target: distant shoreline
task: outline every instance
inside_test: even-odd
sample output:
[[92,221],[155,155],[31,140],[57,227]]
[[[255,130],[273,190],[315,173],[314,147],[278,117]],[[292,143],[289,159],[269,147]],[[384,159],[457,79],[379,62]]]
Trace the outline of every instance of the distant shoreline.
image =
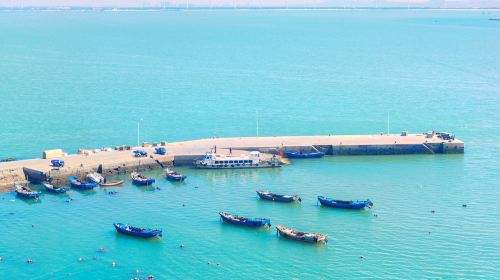
[[187,7],[118,7],[54,7],[32,6],[26,7],[0,7],[0,11],[142,11],[146,12],[151,11],[201,11],[223,11],[246,10],[264,11],[267,10],[290,10],[294,11],[307,10],[322,10],[327,11],[331,10],[338,11],[367,10],[420,10],[453,11],[499,11],[500,7],[480,8],[445,8],[423,7],[345,7],[341,6],[323,7],[286,7],[282,6],[258,7],[207,7],[203,6]]

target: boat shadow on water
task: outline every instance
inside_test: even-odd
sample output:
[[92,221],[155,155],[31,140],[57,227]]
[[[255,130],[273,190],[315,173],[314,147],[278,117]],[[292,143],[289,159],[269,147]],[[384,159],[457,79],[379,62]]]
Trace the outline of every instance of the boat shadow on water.
[[142,237],[133,236],[117,232],[116,230],[114,233],[116,240],[129,241],[144,243],[148,243],[155,244],[161,242],[162,242],[162,237],[140,238]]
[[75,191],[73,192],[78,193],[82,195],[83,196],[91,196],[96,194],[97,193],[96,190],[92,189],[88,190],[86,190],[75,188],[71,188],[70,192],[71,191]]
[[232,224],[224,222],[219,220],[218,223],[219,223],[221,227],[221,231],[234,232],[255,232],[261,234],[261,232],[270,232],[272,229],[272,227],[263,226],[259,227],[250,227]]
[[256,199],[260,205],[261,202],[263,205],[267,205],[271,206],[272,205],[276,205],[276,207],[301,207],[302,205],[302,203],[298,202],[284,202],[274,201],[270,200],[262,199],[258,196],[254,199]]
[[28,205],[34,205],[41,204],[42,202],[43,195],[36,199],[25,199],[17,197],[17,196],[14,192],[14,198],[16,202],[19,201],[20,201]]
[[323,242],[316,243],[302,242],[295,240],[294,240],[287,238],[281,237],[276,233],[275,235],[278,240],[277,241],[279,245],[284,245],[288,246],[301,247],[305,246],[313,248],[319,250],[327,250],[329,246],[327,244],[333,242],[330,237],[328,243],[321,243]]

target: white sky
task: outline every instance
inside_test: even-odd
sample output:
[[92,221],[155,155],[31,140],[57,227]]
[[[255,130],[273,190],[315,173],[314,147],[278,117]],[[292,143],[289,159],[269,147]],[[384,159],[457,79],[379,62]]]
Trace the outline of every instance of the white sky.
[[226,6],[230,7],[267,6],[288,6],[292,7],[309,6],[346,6],[350,7],[363,6],[395,7],[400,6],[406,7],[406,5],[447,8],[457,7],[464,8],[482,8],[495,7],[500,8],[500,0],[0,0],[0,7],[46,6],[51,7],[69,6],[104,7],[158,7],[162,5],[168,7],[186,6],[187,2],[191,6]]

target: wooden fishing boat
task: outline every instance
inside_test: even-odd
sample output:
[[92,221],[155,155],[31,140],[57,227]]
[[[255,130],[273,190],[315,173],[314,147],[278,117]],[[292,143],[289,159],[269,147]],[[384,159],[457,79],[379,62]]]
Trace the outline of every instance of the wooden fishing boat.
[[261,199],[275,201],[280,202],[284,202],[288,203],[293,202],[301,202],[301,198],[297,195],[285,195],[275,194],[268,191],[256,191],[258,195]]
[[181,174],[173,170],[171,170],[167,169],[166,176],[167,180],[174,181],[183,181],[188,177],[186,176]]
[[116,181],[110,182],[101,183],[100,186],[105,187],[111,186],[115,186],[122,185],[124,182],[124,180],[120,180]]
[[249,218],[228,214],[230,213],[220,212],[219,214],[222,220],[225,222],[237,225],[240,225],[250,227],[259,227],[264,226],[269,227],[271,226],[270,219],[268,218]]
[[276,228],[279,236],[281,236],[288,239],[305,242],[310,243],[324,243],[326,244],[328,242],[327,235],[315,233],[307,233],[299,231],[279,225]]
[[77,178],[75,177],[71,177],[67,179],[70,181],[70,186],[77,189],[86,190],[90,190],[96,187],[97,185],[96,183],[90,182],[83,182]]
[[318,196],[318,200],[322,205],[335,208],[352,209],[362,209],[366,207],[371,207],[374,205],[373,204],[369,199],[361,201],[357,200],[356,201],[348,200],[350,201],[344,200],[337,200],[329,198],[327,198],[323,196]]
[[127,224],[117,223],[113,223],[114,227],[116,228],[117,232],[128,235],[145,238],[158,237],[162,237],[162,231],[161,229],[157,229],[141,228],[131,226]]
[[86,177],[89,182],[93,182],[94,183],[99,184],[103,182],[104,182],[104,177],[100,174],[96,172],[90,172],[92,173],[88,173]]
[[139,185],[150,185],[154,183],[155,181],[155,179],[151,178],[147,178],[147,177],[137,172],[133,172],[131,173],[131,177],[132,179],[134,184]]
[[308,153],[300,152],[285,152],[285,156],[288,158],[321,158],[326,154],[322,152],[312,152]]
[[15,187],[15,191],[17,195],[18,196],[22,198],[31,199],[37,199],[40,197],[41,193],[41,192],[34,191],[30,188],[27,186],[21,184],[17,184]]
[[54,185],[49,183],[45,183],[43,184],[45,188],[48,192],[57,193],[65,193],[69,190],[68,189],[63,187]]

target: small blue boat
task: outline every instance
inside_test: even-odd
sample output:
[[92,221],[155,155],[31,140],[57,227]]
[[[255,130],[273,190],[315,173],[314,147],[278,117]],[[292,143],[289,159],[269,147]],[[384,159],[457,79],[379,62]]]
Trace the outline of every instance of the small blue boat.
[[65,193],[69,190],[65,188],[60,186],[53,185],[48,183],[45,183],[43,184],[45,188],[48,192],[57,193]]
[[186,176],[181,174],[173,170],[171,170],[167,169],[166,176],[167,180],[172,181],[183,181],[188,177]]
[[321,158],[326,154],[322,152],[313,152],[309,153],[299,152],[286,152],[285,155],[288,158]]
[[131,177],[132,179],[134,184],[143,186],[144,185],[150,185],[154,183],[155,181],[156,180],[152,178],[148,178],[139,173],[135,172],[133,172],[131,173]]
[[362,201],[357,200],[355,201],[338,200],[327,198],[323,196],[318,196],[318,200],[322,205],[335,208],[354,209],[362,209],[366,207],[370,207],[370,209],[373,205],[373,204],[369,199]]
[[256,191],[258,195],[261,199],[273,201],[290,203],[291,202],[302,202],[301,198],[297,195],[286,195],[274,194],[268,191]]
[[113,223],[114,227],[116,228],[117,232],[128,235],[145,238],[158,237],[162,237],[162,230],[160,229],[156,229],[140,228],[131,226],[127,224],[117,223]]
[[271,226],[270,219],[268,218],[249,218],[238,216],[234,216],[228,213],[222,212],[219,213],[219,214],[222,220],[225,222],[237,225],[240,225],[250,227],[259,227],[264,226],[269,227]]
[[83,182],[77,178],[75,177],[69,177],[68,179],[70,183],[70,186],[73,188],[84,190],[90,190],[96,187],[97,185],[96,183],[90,182]]
[[23,186],[25,185],[18,184],[17,186],[16,184],[15,191],[16,193],[19,197],[29,199],[37,199],[40,197],[41,193],[41,192],[34,191],[30,188],[27,186]]

